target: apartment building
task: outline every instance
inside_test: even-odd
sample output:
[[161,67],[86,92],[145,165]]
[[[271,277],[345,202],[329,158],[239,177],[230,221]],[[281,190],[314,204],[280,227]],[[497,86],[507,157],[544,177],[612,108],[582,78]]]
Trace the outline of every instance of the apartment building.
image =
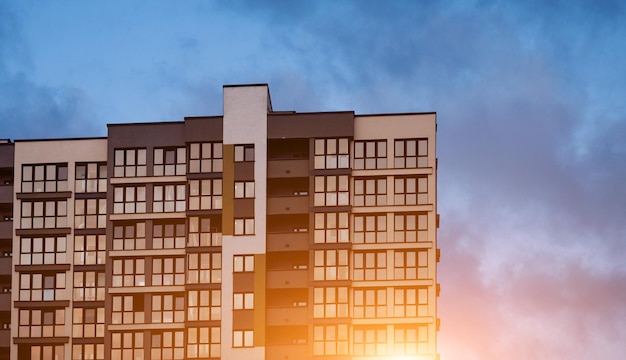
[[13,202],[12,228],[7,237],[0,222],[0,242],[12,245],[13,265],[7,269],[7,281],[12,278],[11,333],[11,359],[220,359],[437,359],[437,281],[436,122],[436,113],[357,115],[352,111],[309,113],[273,111],[267,84],[225,86],[223,116],[189,117],[177,122],[110,124],[105,138],[16,141],[6,153],[0,143],[0,171],[12,196],[5,196],[0,187],[0,209],[10,223]]

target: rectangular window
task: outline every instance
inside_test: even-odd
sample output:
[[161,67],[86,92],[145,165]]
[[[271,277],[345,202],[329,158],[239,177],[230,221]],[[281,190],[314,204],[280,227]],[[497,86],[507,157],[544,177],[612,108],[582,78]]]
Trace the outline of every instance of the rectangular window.
[[134,332],[113,332],[111,335],[111,359],[144,359],[144,331],[138,331]]
[[254,144],[247,144],[243,145],[234,145],[234,162],[253,162],[255,159],[254,148]]
[[75,175],[75,193],[84,193],[107,192],[107,163],[96,162],[98,163],[80,163],[76,164]]
[[73,319],[72,336],[75,338],[87,338],[102,337],[104,336],[105,320],[105,312],[103,307],[98,307],[94,308],[73,308]]
[[74,271],[73,294],[73,301],[105,301],[105,291],[106,287],[105,282],[105,272],[89,271]]
[[141,177],[147,175],[146,168],[146,148],[141,149],[116,149],[114,152],[114,177]]
[[233,272],[254,272],[254,255],[233,255]]
[[143,324],[145,321],[145,306],[144,302],[145,298],[144,294],[136,294],[132,295],[116,295],[112,296],[112,315],[111,319],[112,324]]
[[383,288],[382,289],[378,288],[362,289],[354,289],[353,308],[353,318],[382,318],[387,317],[387,290]]
[[222,193],[222,179],[204,179],[202,180],[189,180],[189,210],[201,210],[222,209],[222,202],[223,198]]
[[113,250],[142,250],[146,249],[146,245],[145,222],[139,222],[117,223],[117,221],[113,227]]
[[370,140],[366,141],[354,141],[354,169],[383,169],[387,168],[387,140]]
[[171,257],[164,258],[153,258],[152,263],[152,286],[185,285],[185,257],[179,257],[175,258]]
[[132,258],[130,259],[119,259],[113,260],[113,266],[112,287],[122,287],[145,286],[145,259],[141,258],[136,259]]
[[216,142],[214,143],[194,143],[190,144],[190,148],[189,173],[198,173],[223,172],[223,164],[222,143]]
[[114,214],[141,213],[146,213],[146,186],[121,186],[114,188]]
[[348,250],[342,249],[337,250],[333,249],[331,250],[315,250],[314,280],[322,281],[325,280],[348,280]]
[[193,359],[202,358],[200,359],[213,358],[220,358],[221,354],[220,350],[221,342],[221,327],[187,327],[187,358]]
[[67,263],[66,254],[66,237],[32,237],[34,238],[25,237],[21,238],[20,253],[20,265],[61,264]]
[[395,220],[394,242],[423,242],[428,241],[428,216],[426,212],[421,212],[419,213],[396,213],[394,216]]
[[236,182],[235,183],[235,187],[234,192],[235,198],[254,198],[255,196],[255,190],[254,181],[238,181]]
[[106,235],[74,235],[74,265],[88,265],[105,264],[106,258]]
[[187,321],[217,321],[221,320],[221,291],[217,289],[213,289],[211,290],[188,290],[187,305]]
[[166,223],[157,223],[153,224],[153,238],[152,249],[164,249],[185,248],[185,244],[186,240],[185,235],[185,224],[183,220],[182,222]]
[[314,318],[327,318],[348,317],[348,287],[324,287],[322,288],[314,288]]
[[349,206],[349,194],[348,175],[328,175],[326,176],[315,176],[315,183],[314,206]]
[[254,293],[233,293],[233,310],[247,310],[254,309]]
[[374,178],[358,179],[358,178],[354,180],[354,206],[382,206],[387,205],[387,182],[386,178]]
[[422,250],[394,250],[394,279],[399,280],[403,280],[428,279],[428,254],[426,249]]
[[188,242],[187,246],[192,247],[196,247],[200,246],[204,247],[217,246],[222,246],[221,219],[209,217],[189,217],[189,229]]
[[154,176],[161,176],[184,175],[186,174],[186,147],[180,147],[178,148],[154,148]]
[[254,219],[252,218],[241,218],[239,219],[235,219],[234,222],[234,235],[252,235],[255,233],[254,224]]
[[326,169],[349,168],[350,164],[349,159],[349,138],[331,138],[329,139],[315,139],[315,148],[314,169]]
[[362,356],[387,355],[387,336],[386,325],[378,326],[366,325],[368,326],[354,326],[353,335],[353,356]]
[[42,192],[59,192],[68,191],[68,168],[66,163],[64,164],[48,164],[26,165],[22,165],[22,185],[21,190],[23,193]]
[[393,317],[407,317],[428,316],[428,292],[427,288],[416,288],[413,287],[409,288],[394,288],[394,308]]
[[428,203],[428,180],[427,176],[414,176],[412,177],[397,177],[394,179],[395,183],[394,190],[394,205],[420,205]]
[[66,336],[65,327],[65,308],[57,309],[19,309],[19,316],[18,337],[25,338],[55,337]]
[[316,325],[313,330],[314,332],[313,354],[317,356],[320,355],[326,355],[330,356],[335,355],[348,355],[348,324],[340,324],[332,325]]
[[63,359],[65,352],[64,345],[28,345],[30,349],[30,360],[40,360],[59,359]]
[[314,213],[315,220],[314,243],[349,243],[349,228],[348,224],[349,214],[345,211],[340,213]]
[[151,336],[151,360],[180,360],[184,359],[184,330],[170,331],[159,331],[153,330]]
[[367,243],[387,243],[387,214],[368,214],[366,215],[354,215],[354,238],[353,242],[358,244]]
[[181,184],[177,185],[154,185],[153,208],[153,212],[185,212],[185,185]]
[[155,294],[151,295],[152,303],[152,316],[151,323],[182,323],[185,319],[185,298],[183,293],[174,295],[172,294]]
[[395,140],[394,167],[397,168],[421,168],[428,167],[428,139],[425,138],[421,139],[401,139]]
[[375,252],[354,252],[354,269],[353,280],[357,281],[382,280],[387,280],[387,255],[385,251],[377,251]]
[[187,283],[190,284],[220,284],[222,275],[221,252],[216,252],[212,253],[188,253],[188,260]]
[[233,348],[252,347],[253,347],[253,330],[234,330],[233,333]]
[[394,327],[394,353],[397,354],[409,355],[428,354],[428,325],[415,325],[417,324],[404,325],[396,324]]
[[23,229],[60,228],[67,227],[67,201],[63,200],[49,200],[45,201],[21,201],[21,228]]
[[[72,347],[72,360],[105,360],[104,349],[104,344],[74,344]],[[64,355],[61,355],[57,358],[62,359]]]
[[20,273],[20,286],[19,301],[48,301],[63,300],[63,295],[65,294],[66,282],[66,275],[63,271],[62,273],[52,273],[48,274],[34,273]]
[[75,228],[80,229],[85,229],[106,228],[106,216],[107,212],[106,199],[75,199]]

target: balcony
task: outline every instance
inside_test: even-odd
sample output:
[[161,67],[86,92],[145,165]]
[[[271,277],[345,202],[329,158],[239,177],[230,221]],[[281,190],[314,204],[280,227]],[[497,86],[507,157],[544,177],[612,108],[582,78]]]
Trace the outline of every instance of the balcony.
[[298,269],[294,270],[267,270],[267,289],[292,288],[304,288],[308,287],[308,269]]
[[12,239],[13,235],[13,222],[11,221],[1,221],[0,219],[0,239]]
[[297,232],[293,233],[267,234],[267,252],[286,251],[304,251],[308,250],[308,233],[301,233]]
[[0,293],[0,311],[11,311],[11,293]]
[[282,196],[278,197],[269,197],[267,201],[267,215],[288,214],[307,214],[309,211],[309,200],[308,196]]
[[266,345],[266,359],[284,359],[291,360],[302,359],[306,358],[307,347],[306,343],[301,345]]
[[0,203],[12,203],[13,201],[13,193],[14,187],[11,183],[11,185],[0,185]]
[[308,319],[307,315],[308,307],[280,307],[278,308],[268,308],[266,311],[266,326],[302,325],[307,325],[307,321]]
[[11,330],[9,329],[1,329],[0,332],[0,346],[6,346],[8,347],[11,343]]
[[10,275],[12,272],[12,257],[0,257],[0,275]]
[[268,161],[268,178],[283,178],[304,177],[308,177],[309,167],[309,163],[308,159],[298,159],[294,160],[272,160]]

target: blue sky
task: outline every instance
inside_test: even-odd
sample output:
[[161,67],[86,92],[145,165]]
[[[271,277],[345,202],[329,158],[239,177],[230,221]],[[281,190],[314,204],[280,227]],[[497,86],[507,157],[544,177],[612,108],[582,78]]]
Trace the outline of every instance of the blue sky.
[[438,236],[442,255],[439,272],[442,289],[439,315],[442,322],[439,340],[442,359],[619,359],[626,353],[626,105],[626,4],[621,1],[246,1],[0,1],[0,138],[105,136],[107,123],[181,120],[185,116],[222,114],[222,84],[269,83],[275,110],[318,111],[355,110],[356,114],[390,112],[436,111],[438,115],[439,205],[443,223]]

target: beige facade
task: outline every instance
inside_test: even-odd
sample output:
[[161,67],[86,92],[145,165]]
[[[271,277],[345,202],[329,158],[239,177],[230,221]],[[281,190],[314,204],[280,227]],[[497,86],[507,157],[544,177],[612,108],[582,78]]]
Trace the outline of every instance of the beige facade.
[[273,111],[267,85],[224,86],[224,116],[186,118],[181,122],[109,125],[107,138],[60,140],[19,141],[14,144],[12,191],[13,212],[12,255],[11,359],[111,359],[115,358],[162,359],[437,359],[437,301],[438,291],[436,115],[431,113],[356,115],[352,112],[303,113]]

